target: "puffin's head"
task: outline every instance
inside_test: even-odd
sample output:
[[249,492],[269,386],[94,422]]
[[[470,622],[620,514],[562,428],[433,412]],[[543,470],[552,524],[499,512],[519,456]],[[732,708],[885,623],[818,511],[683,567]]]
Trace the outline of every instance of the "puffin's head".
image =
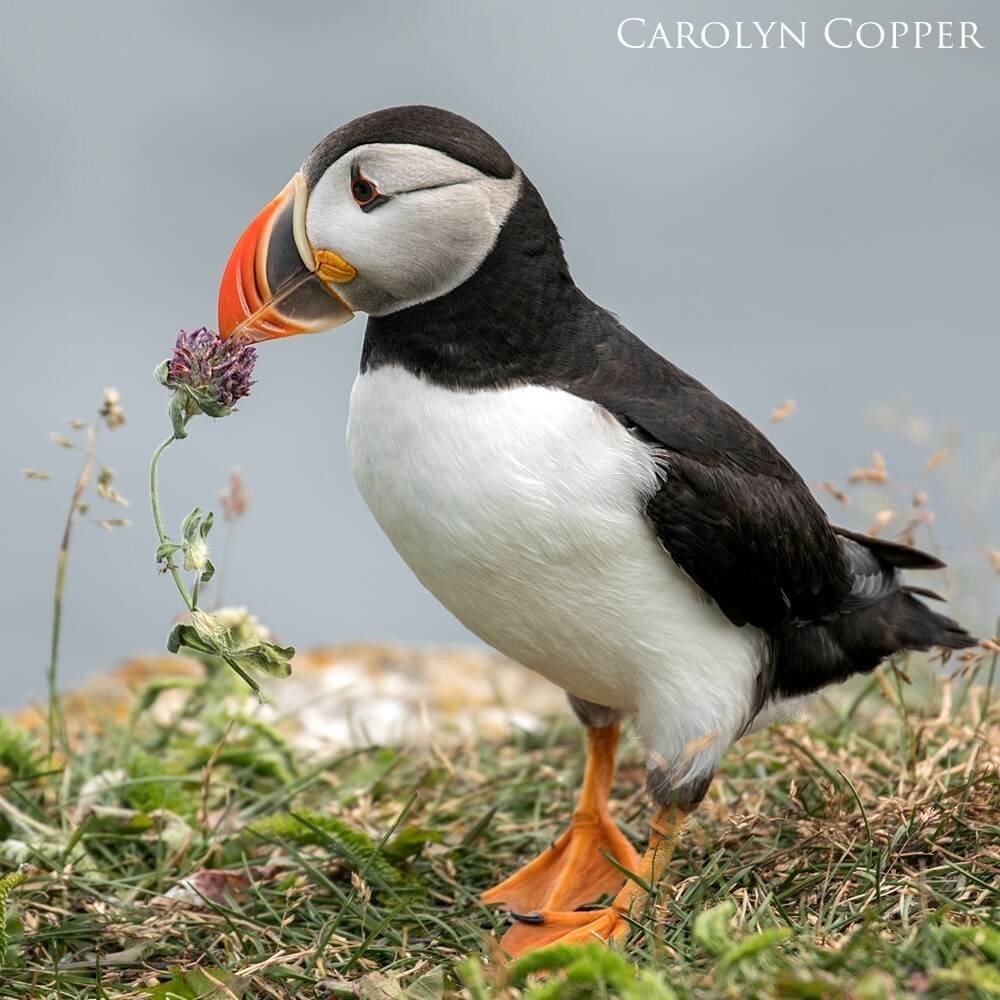
[[224,339],[236,334],[258,340],[326,330],[349,320],[356,310],[380,316],[444,295],[469,278],[486,258],[519,196],[522,175],[504,149],[487,133],[463,117],[427,106],[389,108],[361,117],[330,134],[313,151],[283,191],[253,220],[236,244],[225,270],[219,294],[219,333]]

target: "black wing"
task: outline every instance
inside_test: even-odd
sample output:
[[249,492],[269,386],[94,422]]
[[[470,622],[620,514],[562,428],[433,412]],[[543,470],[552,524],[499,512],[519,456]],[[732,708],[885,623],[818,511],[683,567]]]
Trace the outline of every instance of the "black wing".
[[663,471],[658,491],[648,500],[647,513],[666,552],[711,597],[734,624],[761,627],[771,636],[771,653],[758,681],[758,709],[770,695],[788,696],[807,693],[861,671],[869,671],[885,658],[906,649],[967,648],[977,641],[956,622],[932,610],[917,597],[937,597],[932,592],[904,585],[900,570],[938,568],[943,564],[935,557],[901,545],[860,535],[832,525],[802,480],[764,435],[706,388],[655,353],[606,314],[596,310],[582,330],[588,349],[565,352],[563,388],[603,405],[631,430],[660,451]]
[[852,589],[853,575],[834,529],[799,475],[760,431],[696,380],[674,366],[604,313],[588,331],[593,361],[582,371],[579,356],[573,358],[574,375],[562,382],[567,390],[601,404],[633,431],[661,450],[664,470],[660,489],[648,502],[647,513],[664,548],[682,569],[710,596],[733,623],[771,629],[792,621],[814,621],[837,614]]
[[801,480],[780,477],[763,472],[748,473],[733,461],[710,463],[673,449],[666,450],[663,484],[649,502],[646,510],[666,551],[710,595],[733,623],[771,629],[789,621],[814,621],[838,612],[851,587],[840,547],[824,515]]

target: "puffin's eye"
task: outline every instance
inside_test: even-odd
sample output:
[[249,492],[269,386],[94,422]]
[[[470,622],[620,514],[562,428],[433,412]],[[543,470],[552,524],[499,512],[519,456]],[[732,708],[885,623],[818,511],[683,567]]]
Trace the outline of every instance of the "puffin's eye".
[[352,195],[359,206],[364,207],[374,202],[379,196],[379,192],[373,183],[361,175],[357,175],[352,179],[351,188]]

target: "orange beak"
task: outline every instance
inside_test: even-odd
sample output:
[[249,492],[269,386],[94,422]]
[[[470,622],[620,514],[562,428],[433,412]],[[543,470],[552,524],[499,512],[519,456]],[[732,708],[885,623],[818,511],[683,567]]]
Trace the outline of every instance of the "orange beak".
[[330,285],[352,280],[356,272],[346,261],[327,251],[313,252],[305,233],[306,183],[301,173],[297,173],[283,191],[258,214],[239,238],[226,265],[219,291],[218,308],[219,335],[223,339],[238,336],[257,341],[327,330],[346,322],[353,316],[353,311]]

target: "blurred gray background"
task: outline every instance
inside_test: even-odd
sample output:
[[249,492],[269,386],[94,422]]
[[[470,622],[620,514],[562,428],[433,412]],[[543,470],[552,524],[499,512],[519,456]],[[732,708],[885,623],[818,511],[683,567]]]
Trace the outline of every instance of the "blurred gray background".
[[[180,327],[214,326],[218,279],[235,237],[326,133],[357,114],[395,103],[431,102],[464,113],[498,137],[541,190],[560,228],[577,283],[638,333],[761,425],[786,398],[798,401],[797,412],[768,431],[811,483],[844,478],[880,448],[894,480],[888,496],[860,488],[836,518],[866,529],[879,508],[904,509],[914,488],[926,489],[937,514],[933,541],[956,568],[948,586],[971,626],[989,630],[1000,598],[985,550],[1000,547],[997,308],[1000,8],[993,2],[682,0],[675,2],[336,3],[7,3],[0,71],[3,214],[0,265],[5,320],[2,451],[4,526],[2,705],[42,696],[56,547],[80,454],[51,446],[47,435],[94,411],[106,384],[120,389],[129,424],[100,442],[100,457],[117,471],[134,526],[110,534],[80,522],[69,569],[62,670],[67,684],[139,650],[160,648],[179,603],[170,582],[155,573],[144,480],[149,452],[167,434],[166,395],[150,378]],[[242,469],[253,501],[237,532],[225,588],[227,601],[247,603],[286,640],[301,646],[360,638],[460,642],[472,640],[411,577],[369,517],[349,477],[342,434],[364,330],[363,316],[331,334],[263,346],[254,394],[233,418],[213,424],[203,417],[164,461],[164,504],[172,526],[195,504],[211,505],[234,465]],[[625,18],[812,21],[809,50],[627,51],[616,40],[616,25]],[[819,44],[820,25],[832,16],[976,19],[986,51],[831,50]],[[927,457],[947,446],[950,458],[929,472]],[[48,471],[47,483],[24,480],[25,466]]]

